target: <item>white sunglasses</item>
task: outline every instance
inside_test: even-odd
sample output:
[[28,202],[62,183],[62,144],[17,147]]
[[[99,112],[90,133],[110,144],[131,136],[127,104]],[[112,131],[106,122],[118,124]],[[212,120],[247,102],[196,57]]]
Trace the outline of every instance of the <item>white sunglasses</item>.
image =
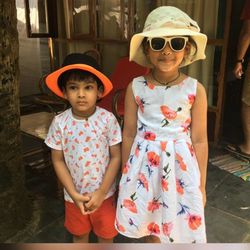
[[188,37],[177,36],[175,37],[150,37],[146,40],[149,42],[150,48],[154,51],[160,51],[164,49],[167,43],[168,42],[171,49],[176,52],[182,51],[185,47],[188,40]]

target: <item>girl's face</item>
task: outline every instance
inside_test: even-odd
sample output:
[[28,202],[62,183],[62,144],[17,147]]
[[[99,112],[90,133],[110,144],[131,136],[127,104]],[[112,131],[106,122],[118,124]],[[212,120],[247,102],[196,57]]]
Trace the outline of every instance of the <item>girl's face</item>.
[[83,81],[74,80],[70,80],[66,83],[66,87],[64,91],[64,97],[68,100],[72,107],[73,114],[81,118],[81,117],[85,117],[92,114],[95,110],[96,106],[96,102],[102,95],[101,91],[98,90],[97,82],[93,79],[90,76],[90,78]]
[[[164,48],[163,46],[163,49],[156,51],[148,44],[147,51],[147,55],[151,63],[155,69],[164,72],[174,71],[179,69],[179,66],[187,52],[187,49],[186,42],[182,50],[173,50],[170,45],[168,40]],[[167,37],[165,38],[169,38],[171,37]],[[152,44],[152,39],[151,42]]]

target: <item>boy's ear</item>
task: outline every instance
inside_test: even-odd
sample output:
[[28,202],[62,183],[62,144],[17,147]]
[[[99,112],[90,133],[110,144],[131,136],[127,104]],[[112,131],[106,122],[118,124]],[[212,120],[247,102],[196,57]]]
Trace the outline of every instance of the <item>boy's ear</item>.
[[67,96],[65,88],[63,88],[62,92],[63,90],[63,95],[66,100],[67,98]]
[[102,98],[104,90],[104,87],[102,86],[101,85],[98,89],[97,98],[100,99]]

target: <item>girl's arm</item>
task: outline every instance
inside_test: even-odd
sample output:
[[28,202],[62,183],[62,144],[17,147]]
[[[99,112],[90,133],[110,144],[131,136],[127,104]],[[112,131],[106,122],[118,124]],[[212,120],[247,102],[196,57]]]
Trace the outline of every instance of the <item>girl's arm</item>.
[[100,207],[103,201],[111,186],[112,186],[116,179],[118,172],[120,168],[121,160],[121,156],[120,143],[109,147],[111,148],[110,149],[110,160],[109,164],[106,169],[106,172],[103,178],[102,183],[99,189],[92,193],[90,201],[86,204],[86,208],[93,212],[99,207]]
[[198,82],[196,96],[191,112],[191,116],[192,120],[191,125],[191,138],[197,159],[201,175],[200,186],[203,196],[203,203],[205,207],[206,201],[206,193],[205,189],[206,185],[207,165],[208,157],[208,151],[207,128],[207,100],[205,88]]
[[55,171],[58,178],[74,202],[79,208],[84,215],[86,212],[84,208],[84,203],[88,201],[89,197],[88,196],[84,196],[78,193],[76,189],[71,176],[65,163],[63,152],[62,150],[58,150],[52,149],[51,152],[52,160]]
[[132,83],[130,83],[127,88],[125,99],[125,103],[124,124],[123,132],[122,153],[122,167],[124,167],[129,157],[130,152],[137,130],[137,111],[138,107],[135,101],[135,100],[132,89]]

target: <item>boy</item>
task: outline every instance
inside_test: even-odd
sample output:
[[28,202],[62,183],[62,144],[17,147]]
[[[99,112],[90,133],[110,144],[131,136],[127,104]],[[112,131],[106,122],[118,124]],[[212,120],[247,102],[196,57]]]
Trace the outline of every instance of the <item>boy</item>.
[[115,211],[114,193],[116,188],[115,181],[120,165],[120,151],[121,133],[119,125],[113,114],[97,106],[96,102],[108,94],[112,88],[112,84],[108,78],[100,72],[99,66],[95,59],[84,54],[74,53],[66,57],[61,68],[47,76],[45,81],[47,85],[55,94],[68,100],[72,107],[55,117],[51,125],[45,142],[52,150],[52,160],[55,171],[64,188],[65,210],[65,226],[70,233],[73,234],[73,241],[80,243],[88,243],[89,231],[93,230],[97,236],[99,242],[105,243],[112,242],[117,233],[114,227]]

